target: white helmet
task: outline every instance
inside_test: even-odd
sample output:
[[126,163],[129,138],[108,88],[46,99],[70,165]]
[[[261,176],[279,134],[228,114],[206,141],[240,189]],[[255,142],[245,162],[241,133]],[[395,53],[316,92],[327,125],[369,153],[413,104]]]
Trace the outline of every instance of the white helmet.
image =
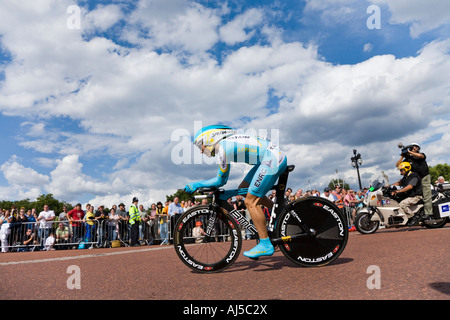
[[213,146],[220,141],[234,134],[238,131],[227,126],[221,125],[212,125],[203,128],[199,130],[196,134],[194,138],[194,143],[200,150],[202,147],[202,145],[209,146]]
[[417,143],[411,143],[411,146],[416,146],[420,151],[421,148],[419,144]]

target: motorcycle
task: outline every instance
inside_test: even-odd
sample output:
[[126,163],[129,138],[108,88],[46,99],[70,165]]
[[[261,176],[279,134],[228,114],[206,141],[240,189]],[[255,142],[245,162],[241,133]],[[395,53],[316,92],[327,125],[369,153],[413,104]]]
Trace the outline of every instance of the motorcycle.
[[382,175],[373,181],[363,200],[364,206],[355,217],[354,223],[357,230],[363,234],[371,234],[377,231],[381,224],[386,228],[399,227],[409,227],[419,225],[429,228],[441,228],[448,222],[450,214],[449,205],[450,207],[450,184],[439,185],[437,190],[432,191],[433,214],[430,218],[424,215],[423,200],[419,201],[414,210],[415,216],[409,219],[400,207],[399,202],[404,199],[397,196],[391,196],[392,191],[396,189],[395,187],[387,187],[389,179],[383,172]]

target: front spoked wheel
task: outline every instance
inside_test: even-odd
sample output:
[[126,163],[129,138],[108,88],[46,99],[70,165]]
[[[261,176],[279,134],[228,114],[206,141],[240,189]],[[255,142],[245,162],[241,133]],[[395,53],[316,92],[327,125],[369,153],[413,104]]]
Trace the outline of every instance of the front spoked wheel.
[[235,220],[224,212],[215,212],[207,205],[195,207],[189,210],[179,218],[174,229],[174,247],[179,257],[183,263],[196,272],[210,273],[219,272],[224,270],[233,264],[238,257],[242,246],[242,238],[240,230]]
[[285,209],[280,215],[275,231],[277,236],[283,239],[283,243],[279,246],[284,255],[296,264],[307,267],[323,266],[330,263],[339,257],[345,248],[348,238],[348,231],[344,217],[338,207],[331,202],[325,199],[316,197],[310,197],[301,199],[290,204]]

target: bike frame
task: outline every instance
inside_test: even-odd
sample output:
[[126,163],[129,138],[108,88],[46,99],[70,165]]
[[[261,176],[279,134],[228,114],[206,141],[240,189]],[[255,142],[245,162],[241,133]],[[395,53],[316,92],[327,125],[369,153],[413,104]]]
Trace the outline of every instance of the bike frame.
[[[283,254],[294,263],[306,267],[323,266],[335,260],[344,251],[348,238],[348,229],[344,226],[345,218],[339,208],[327,199],[313,197],[308,197],[289,203],[285,203],[284,194],[289,174],[295,166],[288,166],[284,172],[279,176],[277,184],[271,188],[275,190],[276,200],[273,206],[268,225],[268,231],[270,240],[274,246],[278,246]],[[242,239],[240,231],[244,230],[257,237],[258,232],[253,224],[238,210],[228,203],[228,199],[237,195],[248,195],[248,188],[243,188],[228,190],[213,188],[202,188],[198,190],[201,195],[193,197],[197,199],[211,199],[210,204],[193,208],[186,212],[178,222],[174,231],[174,238],[175,250],[182,261],[191,269],[202,272],[218,272],[227,268],[236,261],[238,252],[242,249]],[[217,222],[222,222],[234,241],[220,241],[217,233]],[[205,228],[200,238],[189,229],[203,219]],[[195,244],[191,246],[192,240],[195,236]]]
[[[275,245],[283,243],[283,242],[314,235],[315,231],[307,227],[293,211],[292,213],[294,218],[296,218],[300,227],[304,233],[292,236],[281,238],[274,238],[274,230],[277,220],[280,215],[286,208],[286,203],[284,200],[284,196],[289,174],[296,167],[292,165],[287,167],[286,171],[281,174],[278,180],[278,184],[273,186],[271,190],[275,190],[277,200],[274,204],[271,214],[268,226],[268,233],[272,243]],[[227,200],[232,197],[238,195],[247,195],[248,191],[248,188],[243,188],[226,190],[211,188],[205,188],[202,192],[213,191],[213,196],[196,196],[195,199],[212,198],[211,208],[213,212],[218,213],[220,207],[224,208],[235,220],[253,235],[257,235],[258,233],[254,225],[244,216],[230,205]],[[209,235],[216,218],[213,218],[207,229],[206,234]]]

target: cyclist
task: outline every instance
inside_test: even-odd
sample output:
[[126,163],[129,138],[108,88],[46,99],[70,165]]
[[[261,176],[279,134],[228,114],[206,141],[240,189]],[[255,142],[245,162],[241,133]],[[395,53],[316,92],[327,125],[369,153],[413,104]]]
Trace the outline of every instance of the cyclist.
[[183,188],[187,192],[192,193],[199,188],[206,187],[220,187],[226,184],[230,170],[230,162],[248,163],[253,166],[238,188],[248,188],[248,192],[245,198],[245,204],[250,213],[251,217],[260,237],[260,243],[250,250],[244,252],[244,256],[255,259],[261,256],[271,256],[274,252],[274,248],[269,238],[266,226],[266,219],[260,205],[272,208],[274,203],[265,195],[273,186],[280,175],[286,170],[287,162],[285,153],[267,139],[247,134],[241,134],[228,126],[218,125],[214,125],[201,128],[194,137],[194,144],[208,157],[218,157],[219,170],[216,177],[211,179],[188,184]]

